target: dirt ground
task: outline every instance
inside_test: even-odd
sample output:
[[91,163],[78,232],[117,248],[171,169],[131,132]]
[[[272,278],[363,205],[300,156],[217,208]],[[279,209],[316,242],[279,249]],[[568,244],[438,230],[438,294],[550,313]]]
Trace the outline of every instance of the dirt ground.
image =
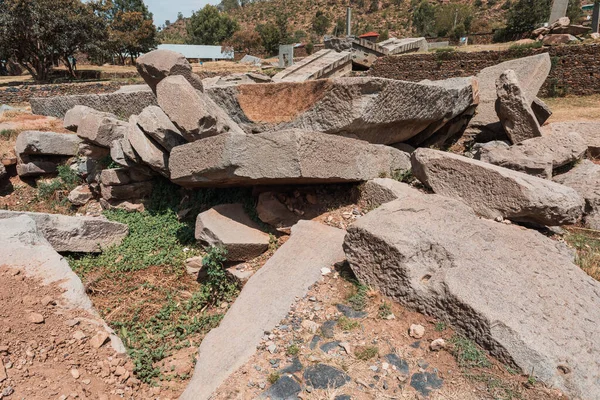
[[[560,393],[528,381],[525,376],[511,375],[507,367],[482,354],[489,363],[488,367],[460,367],[452,343],[455,333],[444,323],[407,310],[373,291],[364,294],[366,316],[359,318],[347,318],[337,309],[337,304],[356,303],[357,287],[335,271],[313,287],[307,296],[296,303],[286,319],[268,335],[254,357],[225,382],[215,396],[217,400],[258,398],[279,378],[286,375],[304,384],[303,370],[285,374],[282,370],[299,360],[305,372],[307,366],[324,363],[347,373],[352,380],[338,388],[303,390],[301,399],[321,399],[334,400],[335,396],[348,395],[357,400],[380,399],[422,399],[425,393],[417,391],[414,375],[425,372],[437,375],[443,382],[440,387],[428,386],[430,399],[478,400],[483,399],[560,399]],[[322,328],[315,333],[304,327],[305,319],[322,325],[326,321],[338,321],[333,331],[328,333]],[[387,357],[393,353],[408,363],[409,371],[408,375],[392,366]],[[425,326],[425,335],[418,340],[409,336],[409,328],[413,323]],[[447,345],[446,350],[430,351],[430,342],[443,337]],[[277,350],[272,353],[266,348],[273,342]],[[365,349],[370,349],[371,354],[365,355]],[[315,346],[315,336],[320,339]]]
[[[79,399],[166,398],[175,398],[170,392],[158,390],[143,384],[132,375],[132,365],[126,356],[116,354],[108,342],[97,349],[91,340],[99,331],[99,327],[82,312],[66,310],[60,306],[60,291],[57,287],[41,285],[37,280],[26,277],[19,271],[0,266],[0,297],[2,305],[0,316],[0,398],[21,399]],[[39,319],[34,322],[34,315]]]

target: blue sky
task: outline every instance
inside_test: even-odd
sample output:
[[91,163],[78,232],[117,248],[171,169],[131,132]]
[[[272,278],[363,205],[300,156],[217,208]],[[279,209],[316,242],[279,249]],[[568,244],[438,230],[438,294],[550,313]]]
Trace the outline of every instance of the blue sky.
[[172,22],[176,20],[178,12],[182,12],[185,17],[189,17],[193,10],[198,10],[202,8],[207,4],[218,4],[221,0],[144,0],[149,9],[153,13],[155,26],[161,26],[165,20],[169,20]]

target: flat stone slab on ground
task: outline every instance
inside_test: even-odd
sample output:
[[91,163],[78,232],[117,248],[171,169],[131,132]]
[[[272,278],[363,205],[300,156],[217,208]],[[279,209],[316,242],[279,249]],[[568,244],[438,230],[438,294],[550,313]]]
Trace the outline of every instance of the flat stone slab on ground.
[[336,389],[351,381],[351,378],[343,371],[326,364],[315,364],[317,365],[312,365],[306,368],[303,375],[307,383],[316,389]]
[[461,333],[475,340],[503,362],[517,366],[525,374],[533,373],[538,380],[562,390],[569,396],[593,399],[600,397],[598,378],[600,371],[600,345],[594,336],[600,316],[600,283],[585,274],[574,262],[573,253],[565,244],[546,237],[536,231],[478,218],[471,208],[457,200],[435,195],[422,194],[390,202],[367,214],[349,227],[344,246],[351,268],[362,283],[378,289],[385,295],[416,311],[447,321]]
[[446,122],[461,114],[471,106],[478,103],[478,84],[474,78],[455,78],[447,81],[430,81],[426,83],[419,83],[380,78],[356,77],[352,78],[340,78],[301,82],[285,82],[256,85],[240,85],[236,87],[210,89],[206,92],[237,122],[246,126],[247,130],[256,131],[296,128],[352,137],[378,144],[391,144],[408,140],[426,129],[432,129],[431,135]]
[[226,258],[230,261],[246,261],[254,258],[265,252],[268,248],[270,240],[270,236],[260,230],[260,226],[249,217],[246,212],[243,205],[239,204],[228,204],[216,206],[198,215],[196,222],[196,228],[195,235],[196,239],[206,243],[210,246],[223,246],[227,251]]
[[584,202],[580,195],[572,189],[554,182],[451,153],[431,149],[419,148],[412,155],[413,173],[421,182],[438,194],[459,199],[473,208],[479,215],[492,219],[500,217],[523,222],[530,222],[546,225],[554,225],[571,224],[577,222],[582,215]]
[[30,131],[23,131],[18,136],[15,145],[15,150],[18,155],[42,155],[65,156],[77,156],[79,145],[82,141],[77,135],[52,132]]
[[539,137],[525,140],[516,145],[510,146],[481,146],[478,157],[482,161],[510,169],[547,179],[552,179],[553,170],[577,161],[584,156],[588,148],[584,139],[578,133],[571,132],[563,134],[549,134]]
[[545,134],[555,133],[554,134],[564,135],[570,132],[575,132],[581,135],[584,139],[587,145],[590,156],[595,157],[600,156],[600,124],[596,121],[567,121],[563,122],[552,123],[542,127],[542,132]]
[[77,217],[55,214],[10,211],[0,210],[0,220],[24,215],[35,221],[38,229],[45,238],[54,248],[57,252],[99,252],[104,248],[113,245],[118,245],[128,235],[129,231],[127,225],[110,221],[102,217]]
[[187,187],[243,186],[269,184],[302,184],[333,183],[361,181],[383,176],[391,176],[396,171],[410,169],[408,154],[391,147],[370,144],[363,141],[315,132],[306,132],[298,130],[288,130],[249,135],[224,134],[176,147],[170,154],[169,164],[172,182]]
[[345,232],[313,221],[301,221],[292,228],[292,233],[288,241],[280,247],[261,269],[248,281],[238,297],[221,322],[220,326],[207,334],[200,346],[194,374],[181,400],[207,400],[211,395],[229,375],[247,362],[255,352],[266,330],[272,330],[287,314],[296,297],[300,298],[308,292],[308,287],[321,279],[321,268],[329,267],[344,258],[341,246]]

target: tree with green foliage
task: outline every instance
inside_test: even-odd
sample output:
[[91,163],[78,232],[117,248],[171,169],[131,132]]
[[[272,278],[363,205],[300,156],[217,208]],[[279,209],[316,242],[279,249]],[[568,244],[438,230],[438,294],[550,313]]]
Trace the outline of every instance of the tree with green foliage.
[[566,16],[570,18],[571,24],[578,24],[580,19],[583,15],[583,12],[581,8],[582,4],[581,5],[581,0],[569,0]]
[[153,21],[153,15],[149,11],[143,0],[107,0],[109,6],[107,10],[108,20],[108,33],[109,37],[106,46],[109,51],[117,56],[120,63],[124,64],[126,57],[131,57],[132,61],[138,56],[155,48],[157,43],[157,31]]
[[320,9],[316,14],[312,21],[312,27],[315,33],[320,36],[324,35],[328,30],[331,22],[327,16]]
[[334,36],[343,36],[345,33],[346,28],[345,24],[345,20],[342,18],[338,18],[334,27],[333,32],[332,32]]
[[435,32],[435,7],[426,0],[419,3],[416,7],[413,13],[413,25],[416,29],[418,33],[423,36],[433,36]]
[[508,11],[507,16],[507,24],[504,33],[506,39],[510,39],[517,36],[519,34],[531,31],[541,24],[548,21],[551,9],[551,0],[517,0]]
[[281,39],[280,32],[277,26],[271,22],[266,22],[268,23],[257,25],[256,30],[259,34],[261,36],[262,44],[266,52],[270,55],[274,55],[278,53],[278,51]]
[[237,9],[240,8],[240,4],[238,0],[221,0],[221,4],[220,2],[219,7],[222,11],[226,12],[229,12]]
[[276,14],[275,23],[279,31],[280,40],[280,44],[289,44],[293,42],[293,38],[289,33],[289,23],[290,15],[287,11],[283,10],[284,11],[277,11]]
[[389,31],[390,30],[386,29],[382,31],[379,36],[378,39],[379,42],[382,42],[389,39]]
[[0,0],[0,47],[6,56],[13,58],[27,69],[35,80],[43,81],[48,79],[54,61],[61,60],[74,76],[69,59],[76,51],[85,51],[87,46],[104,39],[106,30],[104,20],[95,12],[97,5],[95,1],[84,3],[79,0]]
[[435,25],[434,30],[437,36],[451,36],[456,39],[463,36],[470,31],[471,24],[474,16],[473,9],[468,4],[448,3],[435,7]]
[[239,29],[238,23],[227,14],[219,11],[217,7],[211,5],[207,5],[201,10],[193,13],[187,23],[187,30],[190,44],[211,45],[219,45],[224,41],[231,38],[234,33]]

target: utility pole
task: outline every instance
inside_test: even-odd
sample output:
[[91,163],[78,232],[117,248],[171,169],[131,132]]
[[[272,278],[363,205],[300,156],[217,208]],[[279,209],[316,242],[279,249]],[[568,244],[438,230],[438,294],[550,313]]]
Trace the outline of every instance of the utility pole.
[[346,36],[351,36],[351,18],[352,10],[349,3],[347,7],[346,24]]

